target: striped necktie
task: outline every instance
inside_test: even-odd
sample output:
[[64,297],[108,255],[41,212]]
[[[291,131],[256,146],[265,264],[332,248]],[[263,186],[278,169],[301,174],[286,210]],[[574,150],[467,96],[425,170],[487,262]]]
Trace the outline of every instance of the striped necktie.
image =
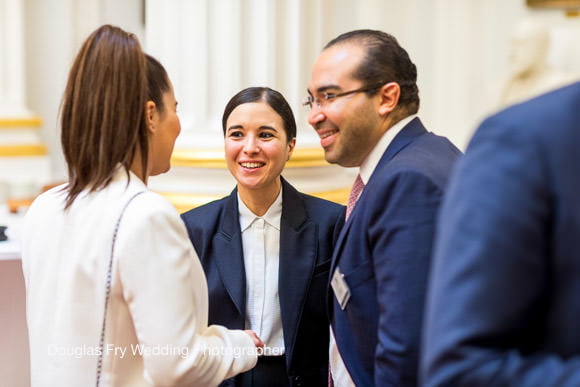
[[360,174],[358,174],[351,190],[347,205],[345,221],[348,219],[357,202],[360,195],[365,186],[361,178]]

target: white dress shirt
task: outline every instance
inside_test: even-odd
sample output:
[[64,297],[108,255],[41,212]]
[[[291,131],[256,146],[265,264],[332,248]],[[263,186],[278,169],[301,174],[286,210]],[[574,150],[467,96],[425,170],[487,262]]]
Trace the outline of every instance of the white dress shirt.
[[[418,115],[411,115],[398,122],[385,132],[370,153],[363,161],[359,169],[359,173],[364,184],[366,185],[379,162],[388,147],[397,134],[413,119]],[[329,352],[330,366],[333,380],[335,385],[340,387],[355,386],[339,352],[336,343],[334,333],[331,326],[330,333],[330,341]]]
[[271,356],[278,356],[284,354],[284,345],[278,288],[279,268],[280,234],[280,224],[282,209],[282,190],[264,215],[260,217],[254,214],[243,202],[238,194],[239,217],[241,229],[246,280],[246,328],[255,331],[265,344],[264,355]]

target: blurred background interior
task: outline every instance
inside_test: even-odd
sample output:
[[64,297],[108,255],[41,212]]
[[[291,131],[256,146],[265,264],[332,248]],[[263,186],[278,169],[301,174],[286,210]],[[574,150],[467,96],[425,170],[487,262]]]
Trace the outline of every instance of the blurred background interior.
[[302,106],[313,62],[326,42],[340,33],[357,28],[380,29],[395,35],[417,66],[421,103],[419,115],[429,129],[448,137],[463,151],[479,121],[498,109],[580,78],[580,0],[569,0],[170,0],[0,0],[0,226],[6,226],[6,241],[0,241],[0,380],[6,386],[29,386],[27,337],[24,313],[24,290],[18,252],[18,224],[30,201],[45,188],[66,180],[66,168],[60,148],[59,107],[70,65],[84,38],[98,26],[109,22],[137,34],[145,50],[163,62],[174,84],[182,127],[173,156],[171,172],[150,179],[149,187],[167,197],[180,212],[228,194],[235,184],[225,165],[220,116],[229,97],[247,86],[269,86],[284,93],[296,115],[298,127],[297,147],[283,175],[300,190],[344,204],[354,177],[353,171],[326,164],[315,133],[306,121],[306,111]]

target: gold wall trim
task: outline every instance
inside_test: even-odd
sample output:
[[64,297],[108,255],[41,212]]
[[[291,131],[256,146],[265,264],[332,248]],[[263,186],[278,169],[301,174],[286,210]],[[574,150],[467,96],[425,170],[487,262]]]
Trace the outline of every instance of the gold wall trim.
[[[158,192],[171,202],[175,206],[179,213],[185,212],[191,209],[221,198],[225,195],[209,194],[192,194],[180,193]],[[310,193],[311,195],[335,202],[345,205],[347,203],[350,187],[341,189],[315,193]]]
[[175,206],[179,213],[183,213],[191,209],[221,198],[224,197],[220,195],[202,194],[194,194],[158,192],[167,199]]
[[[209,150],[181,149],[175,149],[172,156],[172,166],[190,167],[197,168],[219,168],[223,169],[227,168],[224,151],[215,149]],[[292,157],[286,164],[286,168],[297,168],[327,166],[331,165],[324,160],[324,151],[320,148],[298,148],[294,150]]]
[[350,187],[346,187],[348,188],[343,188],[335,190],[328,191],[315,193],[311,193],[311,195],[324,199],[338,203],[343,205],[347,204],[350,191]]
[[527,7],[551,8],[580,8],[580,0],[526,0]]
[[171,162],[172,166],[177,166],[197,168],[219,168],[223,169],[227,168],[225,160],[224,152],[219,150],[205,150],[179,149],[175,149],[172,155]]
[[0,129],[20,129],[27,128],[25,129],[35,128],[41,128],[43,123],[41,117],[32,117],[30,118],[0,118]]
[[48,154],[47,148],[45,145],[37,144],[33,144],[31,145],[16,145],[0,146],[0,157],[17,157],[40,156],[44,156]]

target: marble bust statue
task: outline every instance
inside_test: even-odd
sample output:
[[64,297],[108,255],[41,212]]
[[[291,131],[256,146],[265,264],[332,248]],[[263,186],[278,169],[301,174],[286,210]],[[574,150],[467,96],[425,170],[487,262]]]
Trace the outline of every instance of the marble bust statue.
[[548,28],[543,24],[535,20],[525,19],[517,24],[513,32],[511,43],[509,60],[510,70],[510,77],[504,88],[500,98],[500,105],[505,106],[514,104],[551,90],[562,86],[575,80],[575,76],[558,71],[548,64],[547,60],[550,43],[550,36]]

